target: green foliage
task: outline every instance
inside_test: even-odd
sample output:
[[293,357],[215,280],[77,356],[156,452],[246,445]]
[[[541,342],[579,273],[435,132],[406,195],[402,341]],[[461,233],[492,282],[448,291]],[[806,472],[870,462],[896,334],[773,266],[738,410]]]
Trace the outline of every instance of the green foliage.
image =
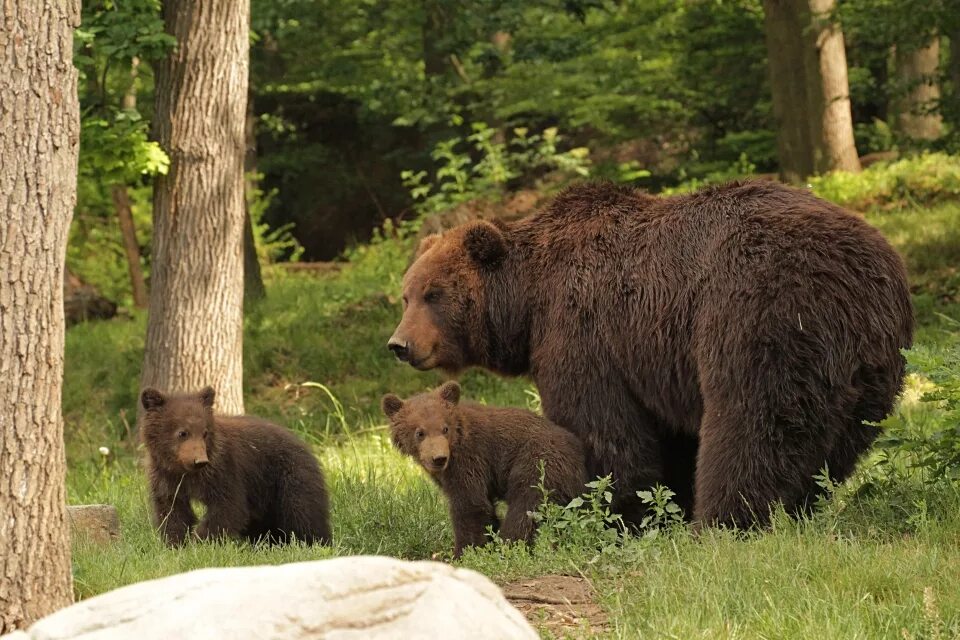
[[843,206],[858,210],[881,209],[885,210],[927,206],[946,201],[960,200],[960,157],[939,153],[924,153],[917,156],[909,157],[889,163],[876,163],[858,174],[835,172],[811,179],[811,186],[816,194]]
[[681,509],[672,499],[676,494],[668,488],[657,483],[651,490],[637,491],[636,495],[640,498],[642,503],[647,506],[649,512],[641,521],[639,528],[644,531],[646,537],[655,537],[663,527],[677,527],[684,524],[684,515]]
[[295,223],[286,223],[273,228],[264,221],[265,213],[277,194],[277,190],[264,191],[261,186],[262,174],[255,173],[247,176],[248,183],[252,185],[246,194],[248,208],[247,212],[250,217],[258,260],[263,266],[280,262],[297,262],[302,256],[305,250],[293,234]]
[[598,554],[610,554],[623,543],[624,529],[621,516],[613,512],[611,508],[613,498],[611,477],[607,476],[587,483],[587,491],[581,496],[575,498],[565,505],[559,505],[549,500],[549,492],[544,485],[544,466],[541,460],[538,488],[543,498],[537,511],[530,514],[538,526],[537,548],[549,550],[561,547],[585,549],[595,549]]
[[111,110],[101,116],[91,116],[83,119],[81,125],[81,149],[87,151],[80,154],[79,169],[79,179],[98,183],[102,185],[134,183],[142,176],[165,175],[169,168],[169,158],[157,142],[148,140],[148,125],[136,110]]
[[[896,417],[888,421],[884,436],[879,443],[888,455],[883,462],[888,465],[898,465],[905,457],[907,466],[919,472],[926,483],[931,484],[945,483],[960,487],[960,345],[955,344],[943,350],[917,349],[908,353],[911,370],[922,373],[932,387],[921,394],[919,401],[929,407],[928,419],[923,428],[917,429],[910,423]],[[954,322],[960,329],[960,323]]]
[[[590,175],[589,150],[585,147],[578,147],[562,151],[557,147],[562,138],[555,127],[548,128],[538,134],[531,134],[527,128],[514,128],[508,142],[499,141],[497,131],[484,123],[471,124],[472,133],[465,138],[455,137],[439,142],[431,155],[438,166],[432,179],[426,171],[405,170],[400,176],[416,202],[417,210],[425,214],[440,212],[467,201],[478,199],[489,199],[503,195],[510,181],[526,179],[546,171],[552,171],[554,180],[563,181],[575,176],[584,177]],[[623,171],[626,176],[637,177],[644,174],[631,165],[625,165]]]

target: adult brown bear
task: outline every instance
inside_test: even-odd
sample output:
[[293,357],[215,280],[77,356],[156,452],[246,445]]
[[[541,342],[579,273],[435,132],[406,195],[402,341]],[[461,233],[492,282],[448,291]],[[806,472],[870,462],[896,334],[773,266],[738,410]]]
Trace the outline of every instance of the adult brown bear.
[[660,198],[611,184],[588,184],[567,189],[543,212],[508,226],[474,221],[423,241],[403,281],[404,315],[388,345],[399,358],[422,370],[438,367],[453,372],[475,364],[506,375],[530,374],[539,388],[545,416],[583,439],[590,475],[612,474],[618,489],[617,509],[633,522],[641,513],[634,491],[660,481],[672,486],[700,524],[765,525],[771,503],[781,501],[789,511],[804,508],[818,488],[812,477],[825,466],[837,481],[847,477],[878,431],[863,421],[878,421],[891,411],[905,375],[901,350],[911,345],[913,318],[904,265],[885,239],[863,220],[804,191],[770,183],[734,183],[683,196]]

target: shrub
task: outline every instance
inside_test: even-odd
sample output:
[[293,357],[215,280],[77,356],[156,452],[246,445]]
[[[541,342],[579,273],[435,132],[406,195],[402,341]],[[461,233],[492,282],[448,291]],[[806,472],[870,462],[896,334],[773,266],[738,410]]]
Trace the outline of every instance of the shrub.
[[860,173],[835,172],[811,179],[811,186],[817,195],[845,207],[860,210],[878,209],[885,210],[928,206],[948,200],[960,200],[960,157],[941,153],[926,153],[887,163],[883,162],[875,164]]

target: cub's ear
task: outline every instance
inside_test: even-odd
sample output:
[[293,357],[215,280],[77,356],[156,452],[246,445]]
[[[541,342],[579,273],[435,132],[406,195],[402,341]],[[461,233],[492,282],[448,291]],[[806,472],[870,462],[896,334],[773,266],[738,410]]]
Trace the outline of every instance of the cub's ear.
[[461,394],[461,388],[457,381],[450,381],[443,384],[439,389],[439,395],[442,400],[454,405],[458,404]]
[[479,222],[472,225],[466,230],[463,241],[465,249],[470,256],[478,265],[488,268],[495,268],[501,263],[507,252],[507,243],[502,230],[489,222]]
[[209,409],[213,407],[214,402],[215,398],[215,390],[211,386],[207,386],[200,391],[199,394],[200,399],[204,407]]
[[142,390],[140,398],[141,404],[145,411],[150,411],[161,408],[165,404],[166,400],[165,396],[158,390],[151,387],[149,387]]
[[425,236],[419,243],[413,258],[414,261],[424,254],[440,240],[441,236],[439,233],[436,233]]
[[394,416],[403,406],[403,402],[399,397],[394,394],[385,394],[381,401],[381,407],[383,412],[388,418]]

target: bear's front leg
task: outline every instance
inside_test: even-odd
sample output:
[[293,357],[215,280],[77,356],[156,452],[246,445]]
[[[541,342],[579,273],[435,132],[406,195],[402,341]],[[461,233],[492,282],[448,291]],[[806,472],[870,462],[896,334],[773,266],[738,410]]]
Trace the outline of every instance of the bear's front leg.
[[493,503],[485,497],[481,499],[460,498],[450,498],[450,511],[455,537],[454,558],[460,558],[465,548],[469,546],[482,546],[486,544],[486,528],[490,526],[496,528],[497,520]]
[[171,546],[177,546],[183,543],[190,529],[196,522],[196,517],[191,507],[186,491],[179,482],[172,487],[162,478],[153,477],[151,481],[151,498],[154,515],[154,525],[167,544]]
[[195,530],[195,535],[201,540],[206,540],[230,537],[237,538],[242,536],[249,523],[249,514],[245,506],[234,504],[208,504],[206,514]]

